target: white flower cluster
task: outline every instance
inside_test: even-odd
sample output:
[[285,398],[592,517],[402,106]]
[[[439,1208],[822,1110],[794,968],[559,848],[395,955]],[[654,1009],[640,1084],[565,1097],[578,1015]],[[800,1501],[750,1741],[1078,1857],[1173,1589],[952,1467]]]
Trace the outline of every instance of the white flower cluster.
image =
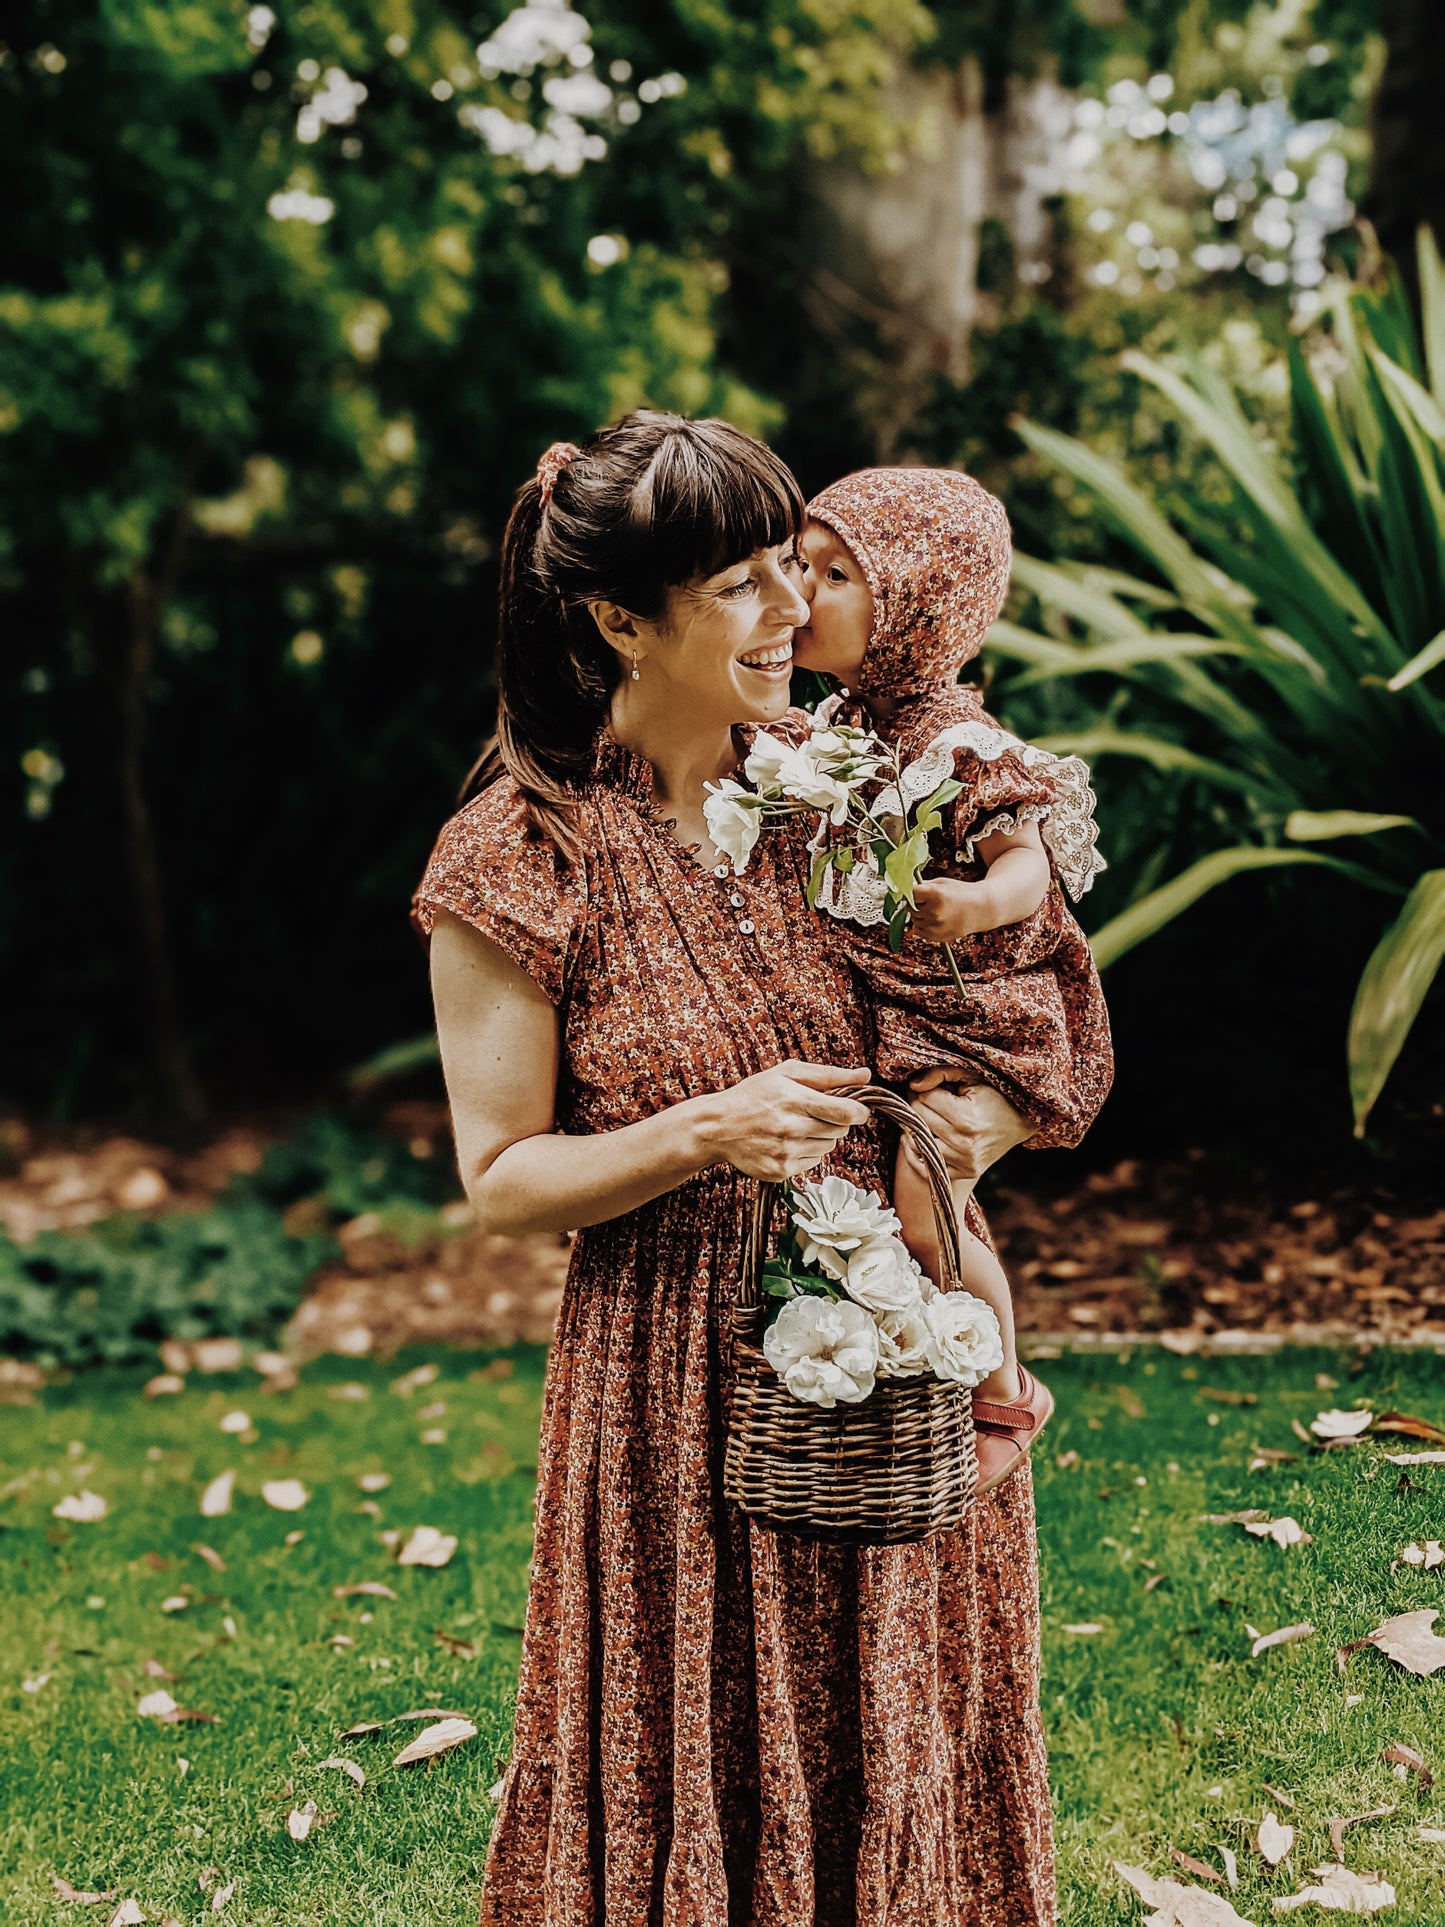
[[841,726],[814,730],[806,741],[794,746],[760,731],[743,768],[746,785],[730,778],[708,786],[704,812],[711,839],[740,875],[747,866],[766,816],[816,810],[835,826],[845,823],[856,791],[875,776],[882,765],[883,750],[877,739],[868,732]]
[[993,1308],[968,1292],[939,1292],[902,1244],[898,1216],[876,1196],[835,1175],[797,1186],[793,1216],[803,1261],[839,1286],[847,1296],[834,1298],[803,1294],[787,1301],[763,1337],[764,1355],[795,1397],[824,1408],[866,1400],[878,1379],[933,1374],[941,1380],[972,1388],[1003,1362],[1001,1335]]

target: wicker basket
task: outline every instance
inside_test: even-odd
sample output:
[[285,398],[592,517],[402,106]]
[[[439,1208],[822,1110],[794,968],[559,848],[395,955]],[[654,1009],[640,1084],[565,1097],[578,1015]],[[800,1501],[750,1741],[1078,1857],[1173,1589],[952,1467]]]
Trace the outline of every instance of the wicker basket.
[[[732,1318],[730,1409],[724,1467],[725,1497],[773,1530],[836,1543],[875,1545],[915,1542],[960,1523],[972,1501],[977,1479],[970,1390],[929,1376],[877,1380],[872,1394],[859,1403],[823,1409],[793,1397],[760,1348],[767,1315],[760,1282],[779,1187],[761,1183],[747,1225],[740,1283]],[[926,1163],[943,1264],[942,1291],[959,1288],[959,1234],[946,1166],[932,1134],[906,1103],[885,1088],[868,1087],[857,1098],[911,1135]]]

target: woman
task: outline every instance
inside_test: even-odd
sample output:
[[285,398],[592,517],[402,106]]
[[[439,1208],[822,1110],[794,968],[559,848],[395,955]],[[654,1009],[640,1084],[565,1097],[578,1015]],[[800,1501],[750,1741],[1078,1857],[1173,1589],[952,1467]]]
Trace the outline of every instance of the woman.
[[[581,452],[559,445],[521,492],[505,540],[499,655],[501,776],[446,825],[417,896],[418,922],[431,933],[434,1000],[464,1182],[482,1225],[509,1233],[580,1228],[548,1369],[542,1422],[535,1541],[513,1750],[489,1849],[481,1922],[487,1927],[1038,1927],[1054,1921],[1046,1775],[1036,1706],[1037,1588],[1027,1468],[980,1505],[969,1527],[911,1546],[856,1552],[761,1530],[723,1502],[721,1342],[736,1281],[747,1182],[831,1166],[881,1188],[884,1148],[852,1092],[867,1081],[871,1021],[845,965],[805,906],[802,837],[769,836],[744,881],[733,878],[706,836],[703,789],[741,764],[750,728],[785,716],[793,631],[806,620],[795,547],[803,503],[791,474],[769,451],[728,425],[639,413],[600,432]],[[982,1092],[924,1098],[966,1163],[1026,1131]]]

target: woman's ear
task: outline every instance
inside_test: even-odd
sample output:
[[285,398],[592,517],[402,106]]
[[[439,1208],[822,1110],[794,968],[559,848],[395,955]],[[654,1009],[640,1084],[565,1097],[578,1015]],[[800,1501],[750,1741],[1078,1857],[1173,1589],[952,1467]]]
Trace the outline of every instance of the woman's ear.
[[604,641],[630,664],[646,656],[649,626],[615,603],[599,599],[586,605]]

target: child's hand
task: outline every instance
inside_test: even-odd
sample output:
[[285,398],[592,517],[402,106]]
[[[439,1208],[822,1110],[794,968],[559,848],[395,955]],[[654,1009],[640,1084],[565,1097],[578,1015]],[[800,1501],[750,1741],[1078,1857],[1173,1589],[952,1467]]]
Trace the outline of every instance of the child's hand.
[[956,879],[925,879],[916,884],[910,933],[923,941],[939,944],[955,942],[974,934],[997,927],[993,894],[986,883],[973,883]]

